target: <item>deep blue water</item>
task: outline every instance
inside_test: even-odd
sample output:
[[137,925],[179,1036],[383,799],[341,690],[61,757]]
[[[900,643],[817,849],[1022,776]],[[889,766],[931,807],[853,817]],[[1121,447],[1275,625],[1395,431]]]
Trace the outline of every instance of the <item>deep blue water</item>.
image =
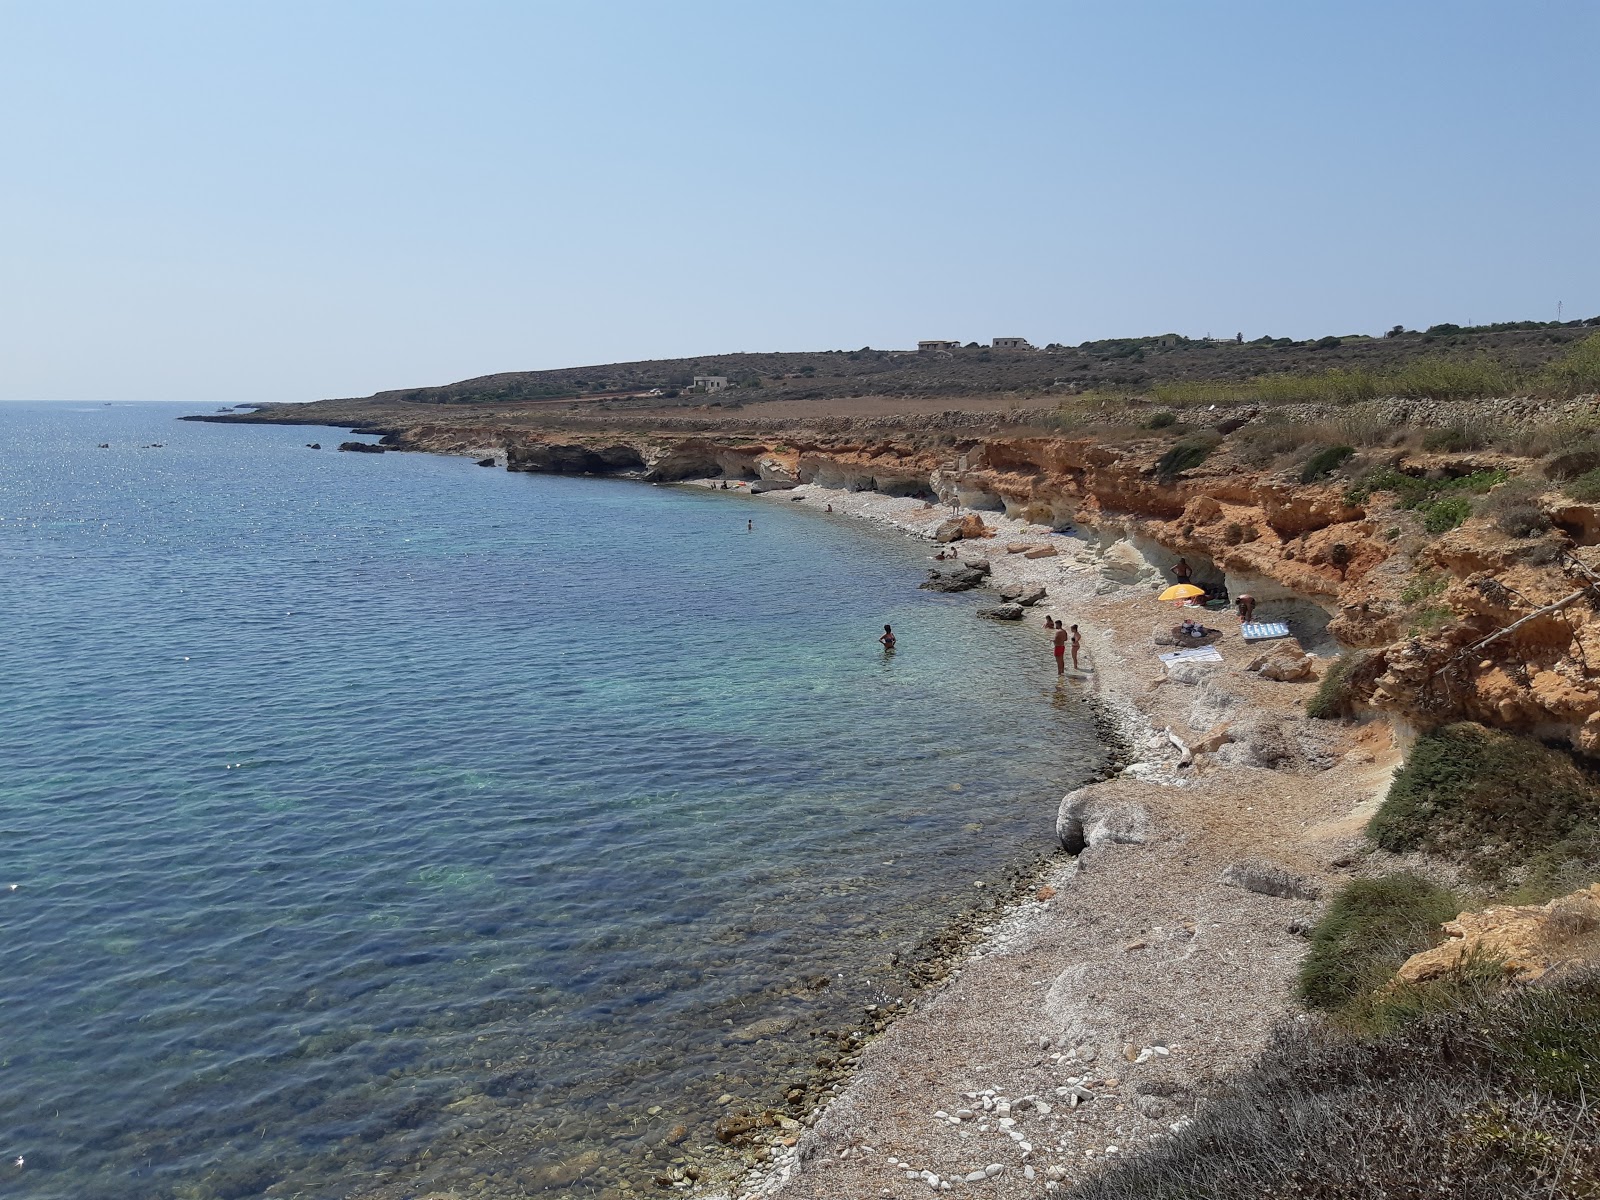
[[[1039,635],[973,619],[974,598],[917,592],[927,550],[906,538],[775,502],[622,482],[515,475],[431,456],[334,454],[340,430],[179,423],[174,405],[0,405],[0,890],[0,1017],[0,1194],[34,1199],[408,1196],[488,1179],[478,1194],[613,1194],[624,1178],[646,1187],[665,1131],[687,1125],[686,1152],[707,1141],[718,1092],[774,1107],[817,1052],[809,1035],[902,988],[892,962],[973,902],[972,882],[1047,846],[1055,800],[1101,761],[1083,706],[1060,692]],[[902,640],[887,659],[873,641],[888,620]]]

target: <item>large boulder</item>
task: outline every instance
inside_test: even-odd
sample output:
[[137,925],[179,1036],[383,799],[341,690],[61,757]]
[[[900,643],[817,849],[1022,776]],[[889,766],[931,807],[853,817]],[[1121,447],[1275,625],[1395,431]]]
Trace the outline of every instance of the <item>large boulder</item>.
[[939,592],[960,592],[973,589],[983,583],[985,576],[980,572],[964,568],[947,574],[936,570],[930,570],[928,579],[918,586],[923,590],[931,590]]
[[1263,678],[1279,681],[1290,681],[1308,678],[1313,674],[1315,657],[1305,653],[1292,643],[1282,642],[1252,661],[1246,669],[1257,673]]
[[1105,786],[1092,784],[1067,794],[1062,800],[1057,816],[1057,836],[1063,848],[1073,855],[1106,843],[1141,844],[1147,840],[1148,816],[1143,807],[1108,793]]
[[1047,589],[1042,586],[1035,586],[1026,590],[1018,597],[1016,602],[1024,607],[1032,607],[1047,597]]
[[1032,548],[1022,553],[1025,559],[1034,560],[1058,556],[1058,551],[1055,546],[1045,545]]
[[385,452],[385,448],[377,444],[352,441],[340,443],[338,450],[342,452],[374,453],[381,454]]
[[934,540],[943,543],[947,543],[965,539],[981,538],[987,536],[989,532],[983,522],[981,517],[976,514],[968,514],[964,516],[948,519],[940,524],[935,531]]
[[992,608],[978,610],[977,616],[989,619],[1007,621],[1020,621],[1024,615],[1024,610],[1020,604],[1005,604]]
[[760,494],[773,491],[794,489],[798,485],[795,480],[780,478],[759,479],[749,485],[749,494]]

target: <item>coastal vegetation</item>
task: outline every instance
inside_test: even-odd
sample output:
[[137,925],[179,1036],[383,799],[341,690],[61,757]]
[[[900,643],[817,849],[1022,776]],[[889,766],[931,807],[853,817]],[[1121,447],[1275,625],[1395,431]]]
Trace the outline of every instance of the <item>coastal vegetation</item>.
[[1582,972],[1546,987],[1505,989],[1469,984],[1456,988],[1455,1002],[1439,1008],[1417,1003],[1410,1018],[1375,1036],[1358,1036],[1334,1025],[1287,1022],[1255,1065],[1229,1081],[1189,1126],[1070,1191],[1072,1200],[1212,1200],[1216,1197],[1295,1197],[1307,1200],[1343,1200],[1351,1196],[1448,1196],[1455,1200],[1539,1200],[1600,1195],[1600,1126],[1592,1110],[1600,1079],[1600,1047],[1592,1033],[1600,1024],[1600,976]]
[[1569,755],[1528,738],[1462,721],[1420,737],[1367,830],[1378,847],[1393,853],[1425,852],[1458,865],[1474,883],[1523,902],[1545,900],[1600,875],[1600,784]]

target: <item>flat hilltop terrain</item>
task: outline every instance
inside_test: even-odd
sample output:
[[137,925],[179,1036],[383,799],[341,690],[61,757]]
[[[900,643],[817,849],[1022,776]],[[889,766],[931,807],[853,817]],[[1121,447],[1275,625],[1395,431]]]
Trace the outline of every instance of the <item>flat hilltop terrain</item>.
[[[1318,380],[1334,374],[1355,388],[1376,387],[1427,364],[1450,363],[1491,371],[1495,383],[1536,374],[1600,324],[1597,319],[1560,323],[1521,322],[1468,328],[1445,325],[1378,336],[1333,336],[1304,340],[1264,337],[1241,341],[1165,334],[1022,349],[996,349],[973,342],[951,350],[930,351],[873,349],[715,355],[494,374],[443,385],[394,390],[331,402],[372,408],[414,404],[522,407],[551,411],[602,409],[714,410],[763,409],[778,403],[805,404],[805,415],[861,415],[861,401],[878,410],[904,411],[903,401],[927,409],[1041,405],[1085,393],[1134,394],[1178,402],[1269,380]],[[713,396],[691,390],[695,376],[726,377],[728,389]]]

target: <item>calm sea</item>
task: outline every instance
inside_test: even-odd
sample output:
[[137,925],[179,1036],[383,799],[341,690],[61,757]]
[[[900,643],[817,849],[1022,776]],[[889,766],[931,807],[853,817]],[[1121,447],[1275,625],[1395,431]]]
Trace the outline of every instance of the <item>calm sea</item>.
[[[624,482],[514,475],[436,456],[335,454],[341,430],[179,423],[174,405],[0,405],[0,1015],[0,1195],[45,1200],[219,1200],[241,1196],[636,1195],[668,1161],[704,1154],[723,1093],[743,1107],[781,1108],[819,1052],[813,1036],[904,990],[898,964],[983,895],[972,884],[1048,847],[1056,800],[1103,760],[1080,699],[1060,692],[1038,633],[974,620],[977,598],[917,592],[928,550],[905,538],[782,503]],[[893,621],[901,649],[887,658],[873,639]]]

